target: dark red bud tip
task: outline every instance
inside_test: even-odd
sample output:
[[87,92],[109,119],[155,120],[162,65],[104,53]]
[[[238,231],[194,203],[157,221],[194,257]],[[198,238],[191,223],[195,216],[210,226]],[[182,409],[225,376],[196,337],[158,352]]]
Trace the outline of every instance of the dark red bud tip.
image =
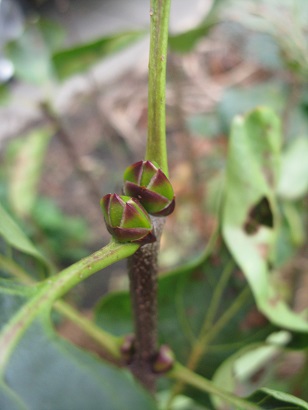
[[165,373],[171,370],[175,361],[174,354],[170,348],[166,345],[162,345],[154,358],[153,362],[152,363],[152,369],[154,373],[158,373],[160,374]]
[[153,216],[157,216],[161,217],[162,216],[167,216],[174,212],[175,206],[175,199],[174,197],[170,204],[160,211],[155,213],[152,213]]

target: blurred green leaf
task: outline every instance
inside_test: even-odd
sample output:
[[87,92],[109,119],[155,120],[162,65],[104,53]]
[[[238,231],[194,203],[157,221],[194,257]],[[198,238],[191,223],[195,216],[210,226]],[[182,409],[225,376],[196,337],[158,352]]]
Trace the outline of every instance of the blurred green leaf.
[[308,346],[308,337],[307,333],[294,333],[293,335],[292,333],[292,338],[289,342],[286,347],[291,349],[292,350],[306,350],[307,352]]
[[287,105],[295,91],[293,87],[287,87],[286,84],[279,81],[272,81],[260,83],[246,87],[237,87],[227,88],[224,92],[221,100],[217,108],[217,112],[220,120],[221,126],[224,131],[229,133],[230,128],[233,120],[236,115],[243,115],[258,106],[268,106],[284,118],[284,128],[285,138],[294,138],[306,134],[308,125],[308,119],[306,107],[307,105],[307,91],[305,85],[298,92],[298,104],[294,104],[291,108]]
[[[171,409],[174,410],[209,410],[209,408],[199,404],[190,398],[186,396],[182,395],[177,395],[173,400]],[[170,390],[166,390],[164,391],[158,392],[157,396],[159,404],[159,408],[160,410],[164,410],[169,407],[167,407],[168,400],[170,399]]]
[[209,179],[207,186],[207,194],[206,203],[208,212],[218,218],[219,220],[221,212],[221,205],[223,197],[225,186],[225,176],[224,172],[220,172]]
[[249,61],[253,61],[259,65],[267,70],[282,70],[283,66],[283,62],[280,53],[279,47],[277,43],[273,37],[267,33],[263,33],[259,31],[250,31],[246,37],[245,54],[245,58]]
[[143,37],[147,33],[144,31],[136,31],[134,32],[127,32],[114,34],[91,42],[54,53],[52,57],[52,60],[57,76],[62,80],[70,76],[86,71],[93,65],[98,62],[103,58],[111,54],[122,50]]
[[233,256],[243,271],[250,285],[259,309],[276,325],[296,331],[308,331],[308,323],[301,316],[290,309],[285,302],[271,279],[269,265],[274,259],[273,255],[275,241],[277,237],[277,224],[278,210],[274,195],[279,175],[279,168],[281,137],[279,121],[273,111],[267,108],[258,108],[245,117],[236,117],[233,123],[230,140],[227,164],[227,168],[225,198],[223,214],[223,235],[227,245]]
[[29,216],[32,212],[37,196],[37,189],[41,176],[43,162],[52,133],[50,129],[42,128],[32,131],[29,135],[14,141],[8,145],[7,155],[9,170],[9,175],[8,186],[10,203],[14,211],[21,217]]
[[63,213],[59,207],[51,199],[43,197],[39,197],[34,206],[32,214],[32,219],[35,223],[45,235],[45,239],[49,249],[56,259],[63,262],[66,264],[72,263],[79,259],[86,256],[88,252],[86,248],[87,242],[89,238],[89,229],[86,222],[83,218],[73,216]]
[[63,43],[65,36],[65,32],[62,26],[52,21],[40,18],[39,18],[37,22],[36,21],[36,26],[40,32],[43,39],[47,47],[48,47],[49,51],[53,51],[59,48]]
[[13,219],[5,210],[0,203],[0,234],[4,239],[8,243],[13,247],[27,254],[32,256],[40,261],[49,268],[49,263],[46,259],[35,247]]
[[[0,406],[1,410],[29,409],[34,410],[49,409],[82,410],[86,409],[96,410],[102,407],[107,410],[148,409],[153,410],[157,408],[152,397],[146,393],[127,371],[103,362],[97,357],[79,349],[57,336],[51,327],[50,320],[47,314],[43,314],[26,332],[19,341],[4,371],[0,386]],[[0,299],[3,305],[10,306],[16,305],[12,300],[17,296],[13,293],[9,294],[0,291]],[[5,325],[5,319],[1,314],[0,325]]]
[[279,82],[275,82],[271,81],[266,83],[256,85],[245,88],[229,88],[224,91],[222,99],[218,106],[218,113],[224,129],[228,132],[233,120],[236,115],[245,115],[249,110],[253,110],[257,106],[269,106],[276,112],[282,112],[283,107],[284,107],[287,94],[285,85]]
[[10,320],[11,316],[15,314],[19,309],[22,305],[33,293],[30,287],[28,287],[19,283],[16,283],[10,279],[6,279],[0,278],[0,306],[1,310],[0,327],[1,331],[9,320]]
[[0,106],[4,105],[9,101],[10,97],[8,86],[9,85],[4,84],[0,84]]
[[274,263],[277,268],[281,267],[285,264],[289,262],[291,258],[295,256],[299,246],[303,243],[304,238],[303,234],[304,234],[303,226],[299,224],[302,224],[304,222],[302,216],[304,215],[296,207],[294,203],[283,203],[281,206],[281,219],[277,231],[277,238],[275,242],[275,248]]
[[[275,366],[274,359],[291,338],[289,332],[281,331],[272,334],[262,343],[257,343],[245,346],[227,359],[216,371],[213,378],[213,382],[218,386],[224,386],[224,389],[234,394],[240,391],[245,392],[250,392],[264,385],[269,374]],[[219,409],[222,404],[222,400],[212,395],[212,401]]]
[[13,62],[16,76],[25,81],[39,85],[51,80],[53,76],[52,67],[50,61],[50,56],[51,50],[60,45],[63,39],[63,29],[57,24],[44,20],[39,19],[35,22],[27,25],[24,31],[20,37],[8,43],[5,48],[6,56]]
[[286,201],[282,204],[282,208],[284,216],[288,225],[292,242],[298,247],[304,244],[305,238],[305,227],[303,215],[304,213],[302,209],[295,203]]
[[27,406],[23,403],[17,395],[2,382],[0,380],[0,405],[2,409],[19,410],[29,410]]
[[293,410],[308,409],[308,403],[303,400],[299,398],[283,392],[277,391],[271,389],[263,388],[254,393],[250,396],[245,399],[249,401],[258,405],[265,410]]
[[207,35],[210,29],[217,23],[218,19],[218,13],[220,5],[225,1],[223,0],[213,0],[209,11],[206,16],[200,24],[196,27],[192,29],[182,33],[173,35],[171,33],[169,36],[168,44],[170,48],[174,51],[183,53],[191,51],[195,46],[198,41],[203,37]]
[[187,120],[187,127],[191,133],[200,135],[209,138],[213,138],[222,132],[221,128],[221,124],[220,124],[216,114],[206,114],[197,114],[190,116]]
[[281,162],[281,168],[280,177],[277,189],[278,195],[285,199],[292,200],[298,199],[304,196],[308,190],[308,139],[303,137],[296,139],[290,143],[286,150],[282,155]]

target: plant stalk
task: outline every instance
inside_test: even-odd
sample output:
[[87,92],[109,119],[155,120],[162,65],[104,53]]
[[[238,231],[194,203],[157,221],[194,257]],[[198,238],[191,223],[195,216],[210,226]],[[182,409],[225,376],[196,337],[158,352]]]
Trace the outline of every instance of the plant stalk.
[[131,366],[131,370],[137,379],[151,392],[155,393],[155,375],[152,371],[151,366],[151,362],[157,351],[157,286],[158,264],[157,260],[159,248],[159,242],[165,220],[165,218],[152,218],[157,240],[155,243],[144,245],[133,255],[128,260],[128,265],[130,284],[130,291],[134,318],[135,338],[135,352]]
[[214,395],[218,397],[222,400],[230,403],[234,405],[237,410],[262,410],[259,406],[250,403],[243,398],[238,397],[220,388],[208,379],[204,378],[178,363],[175,363],[173,369],[165,375],[171,378],[194,387],[211,395]]
[[[194,371],[198,364],[201,358],[205,353],[211,340],[216,336],[223,327],[234,315],[243,304],[249,295],[249,288],[246,287],[239,295],[224,313],[216,323],[212,327],[208,328],[208,320],[209,316],[207,316],[203,325],[199,336],[194,345],[186,366],[187,366],[187,370]],[[170,406],[174,397],[181,393],[185,385],[183,381],[177,383],[174,387],[168,403]],[[229,277],[228,276],[233,265],[227,265],[223,276]],[[214,299],[214,305],[216,302]],[[210,314],[211,317],[211,311]]]
[[109,354],[112,359],[117,360],[121,360],[121,355],[120,346],[122,342],[122,339],[114,336],[96,325],[95,323],[87,318],[80,312],[75,309],[70,305],[61,300],[55,301],[54,307],[58,312],[64,316],[91,338],[97,343],[102,346],[105,352]]
[[[136,378],[151,392],[155,393],[155,376],[151,368],[151,362],[157,351],[157,285],[159,244],[164,224],[166,218],[152,218],[155,234],[157,239],[155,243],[142,246],[128,261],[128,266],[130,282],[130,291],[134,316],[135,338],[135,352],[131,366],[132,371]],[[157,163],[164,173],[168,176],[168,170],[166,140],[166,125],[165,102],[167,48],[170,5],[170,0],[150,0],[150,45],[148,91],[148,133],[145,159]]]
[[146,154],[146,160],[155,161],[168,177],[168,168],[166,142],[166,115],[165,111],[166,89],[166,71],[167,55],[168,33],[170,5],[171,0],[151,0],[150,5],[150,43],[149,66],[148,91],[148,132]]

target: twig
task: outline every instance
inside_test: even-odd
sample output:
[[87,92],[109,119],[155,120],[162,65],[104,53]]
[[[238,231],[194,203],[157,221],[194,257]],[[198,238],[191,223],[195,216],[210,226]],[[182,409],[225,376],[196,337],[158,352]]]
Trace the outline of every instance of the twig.
[[157,276],[158,270],[157,257],[159,249],[159,242],[163,227],[165,218],[153,218],[153,223],[155,227],[155,234],[158,240],[154,243],[145,245],[138,250],[135,254],[128,259],[131,298],[134,316],[135,334],[135,353],[131,367],[133,373],[150,392],[155,392],[155,376],[151,368],[151,362],[157,350]]
[[[143,246],[129,260],[129,271],[131,295],[134,314],[136,340],[135,344],[136,352],[132,364],[132,370],[135,375],[150,392],[155,392],[155,376],[151,369],[151,362],[157,350],[157,295],[158,253],[160,238],[163,228],[165,218],[153,218],[153,224],[157,241],[153,244]],[[151,0],[150,18],[151,16],[150,34],[149,76],[148,91],[148,134],[146,152],[146,159],[157,163],[166,175],[168,175],[166,140],[165,107],[166,66],[170,0]]]

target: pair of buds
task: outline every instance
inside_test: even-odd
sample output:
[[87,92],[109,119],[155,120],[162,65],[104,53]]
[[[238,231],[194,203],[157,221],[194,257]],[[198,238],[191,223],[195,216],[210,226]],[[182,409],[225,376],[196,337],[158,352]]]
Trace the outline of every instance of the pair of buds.
[[127,168],[124,174],[124,195],[110,194],[105,195],[101,200],[101,206],[108,231],[110,232],[114,239],[121,243],[131,242],[143,244],[153,242],[156,240],[151,220],[149,214],[157,217],[166,216],[173,212],[175,205],[175,199],[173,189],[169,180],[159,167],[149,161],[140,161]]

